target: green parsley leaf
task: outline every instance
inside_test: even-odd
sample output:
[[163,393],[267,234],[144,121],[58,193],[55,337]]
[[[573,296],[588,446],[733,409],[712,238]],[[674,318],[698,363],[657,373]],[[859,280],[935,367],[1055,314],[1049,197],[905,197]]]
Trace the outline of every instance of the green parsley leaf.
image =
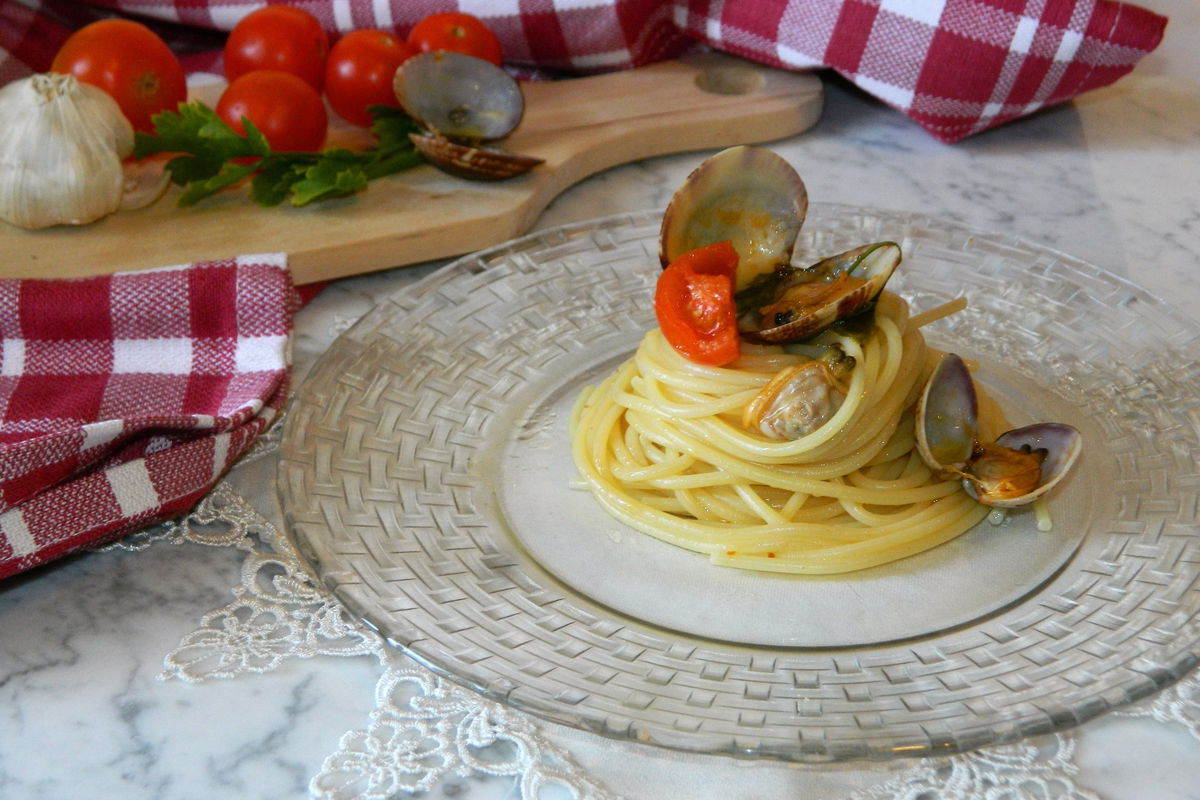
[[306,167],[289,161],[273,159],[267,163],[258,165],[259,169],[251,182],[250,196],[253,201],[260,205],[269,207],[278,205],[287,199],[293,184],[301,178]]
[[194,204],[251,176],[250,197],[261,206],[279,205],[290,196],[292,205],[299,206],[330,198],[348,195],[365,189],[368,181],[415,166],[424,162],[407,135],[419,128],[405,112],[385,106],[372,106],[372,129],[377,138],[377,146],[359,153],[335,147],[320,153],[274,152],[263,135],[249,120],[243,120],[247,136],[238,135],[209,107],[199,102],[181,104],[176,111],[161,112],[153,117],[154,133],[136,133],[134,155],[139,158],[158,153],[177,153],[166,165],[173,182],[185,188],[178,204],[185,206]]
[[303,171],[303,177],[291,185],[292,205],[301,206],[313,201],[350,194],[365,188],[368,182],[363,163],[354,153],[346,150],[326,150],[323,158]]
[[181,206],[190,206],[211,195],[236,183],[254,172],[257,166],[253,164],[237,164],[231,163],[225,165],[215,174],[203,179],[194,180],[184,184],[186,188],[177,203]]
[[373,119],[370,130],[378,139],[380,152],[388,152],[396,150],[410,150],[415,149],[409,138],[409,134],[420,130],[416,122],[403,111],[385,105],[373,105],[367,108]]

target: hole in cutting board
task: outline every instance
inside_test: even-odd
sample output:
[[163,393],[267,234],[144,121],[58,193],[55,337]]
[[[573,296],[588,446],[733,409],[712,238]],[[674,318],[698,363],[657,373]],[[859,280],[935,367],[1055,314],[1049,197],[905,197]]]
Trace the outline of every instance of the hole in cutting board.
[[749,68],[737,66],[724,66],[706,69],[697,74],[694,80],[696,86],[706,92],[723,95],[741,95],[751,93],[761,89],[766,80],[762,73]]

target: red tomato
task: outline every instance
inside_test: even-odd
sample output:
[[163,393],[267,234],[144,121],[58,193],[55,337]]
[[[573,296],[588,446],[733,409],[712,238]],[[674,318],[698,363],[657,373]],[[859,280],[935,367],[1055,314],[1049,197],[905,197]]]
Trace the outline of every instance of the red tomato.
[[416,24],[408,34],[408,44],[418,52],[444,50],[462,53],[489,61],[499,66],[503,60],[499,38],[478,18],[466,13],[448,12],[429,15]]
[[398,66],[415,53],[408,44],[385,32],[376,30],[357,30],[346,35],[336,42],[330,52],[325,72],[325,94],[332,108],[347,121],[365,127],[371,125],[372,117],[367,108],[375,104],[401,108],[393,87],[393,78]]
[[72,34],[57,53],[50,68],[54,72],[74,75],[78,80],[99,87],[112,96],[136,130],[149,131],[153,130],[152,115],[164,110],[173,110],[188,97],[184,73],[179,61],[160,37],[144,25],[128,20],[108,19],[91,23]]
[[687,252],[675,259],[661,274],[657,283],[654,303],[659,326],[666,340],[686,358],[698,363],[715,366],[728,364],[741,354],[734,298],[734,281],[739,257],[730,242],[724,241]]
[[243,74],[256,70],[279,70],[297,75],[319,92],[322,88],[325,62],[329,49],[328,36],[315,17],[303,10],[292,6],[270,5],[250,13],[235,26],[226,41],[224,52],[225,77],[231,82]]
[[320,150],[324,142],[327,126],[327,114],[321,97],[309,84],[293,74],[279,71],[259,70],[243,74],[228,86],[217,103],[216,112],[228,125],[240,134],[245,134],[242,118],[248,118],[265,137],[273,150],[310,152]]

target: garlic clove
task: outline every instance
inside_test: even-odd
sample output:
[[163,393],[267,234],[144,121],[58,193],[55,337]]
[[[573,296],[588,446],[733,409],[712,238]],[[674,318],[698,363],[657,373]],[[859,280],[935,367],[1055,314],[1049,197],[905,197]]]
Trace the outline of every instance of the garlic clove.
[[133,130],[114,100],[104,91],[76,80],[73,76],[46,73],[15,81],[0,89],[0,217],[17,226],[34,229],[63,224],[77,225],[92,222],[118,209],[126,187],[122,161],[133,149]]
[[165,159],[151,157],[145,159],[125,162],[123,167],[124,183],[122,198],[119,206],[120,210],[134,210],[146,207],[163,195],[170,183],[170,174],[165,168]]

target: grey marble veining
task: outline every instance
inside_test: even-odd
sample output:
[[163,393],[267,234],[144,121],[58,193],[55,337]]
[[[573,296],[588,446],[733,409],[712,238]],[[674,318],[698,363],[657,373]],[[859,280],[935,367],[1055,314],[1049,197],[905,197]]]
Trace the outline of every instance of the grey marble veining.
[[[53,800],[71,797],[169,800],[304,797],[308,782],[344,732],[365,725],[379,666],[372,657],[295,659],[266,674],[198,684],[158,680],[164,658],[207,612],[230,601],[243,558],[232,549],[158,543],[142,551],[111,550],[71,559],[0,584],[0,799]],[[800,168],[813,200],[918,212],[989,231],[1013,234],[1066,252],[1129,278],[1185,310],[1200,305],[1200,89],[1184,80],[1134,77],[1106,90],[952,146],[939,144],[904,118],[840,83],[830,82],[826,112],[814,130],[771,146]],[[1113,799],[1195,797],[1200,780],[1200,740],[1142,718],[1098,721],[1081,732],[1078,783]],[[744,768],[716,760],[690,762],[680,779],[660,755],[562,733],[577,759],[616,789],[637,797],[652,776],[694,796],[742,797],[748,790],[799,797],[834,796],[871,779],[760,764],[750,784]],[[661,207],[704,153],[659,158],[610,170],[567,190],[540,218],[537,229],[633,210]],[[335,282],[299,314],[295,348],[298,378],[330,341],[379,299],[435,269],[427,266]],[[512,797],[512,781],[454,779],[436,789],[431,797]],[[265,505],[274,497],[269,475],[247,469],[237,487]]]

